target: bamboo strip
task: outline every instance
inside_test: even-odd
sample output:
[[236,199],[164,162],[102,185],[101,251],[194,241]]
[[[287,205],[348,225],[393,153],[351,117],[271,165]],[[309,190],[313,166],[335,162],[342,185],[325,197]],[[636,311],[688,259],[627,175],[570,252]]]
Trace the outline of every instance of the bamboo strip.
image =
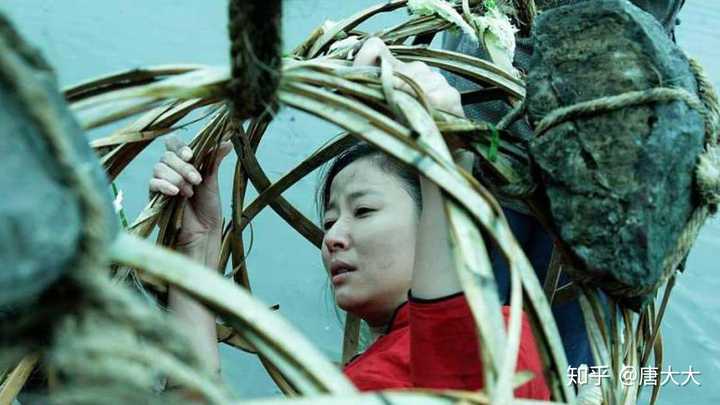
[[[121,233],[111,247],[109,256],[113,261],[140,269],[175,286],[220,314],[237,330],[257,336],[258,340],[253,342],[264,355],[275,356],[274,360],[283,360],[289,369],[281,369],[286,376],[290,373],[299,380],[292,382],[307,388],[309,393],[354,393],[356,390],[348,380],[288,323],[253,297],[216,273],[179,254],[154,245],[142,239],[127,233]],[[302,373],[297,373],[298,368],[303,369]],[[261,340],[264,346],[257,346]]]
[[19,363],[6,377],[0,386],[0,404],[11,404],[20,392],[27,381],[33,370],[36,366],[39,360],[39,354],[31,354],[24,357]]

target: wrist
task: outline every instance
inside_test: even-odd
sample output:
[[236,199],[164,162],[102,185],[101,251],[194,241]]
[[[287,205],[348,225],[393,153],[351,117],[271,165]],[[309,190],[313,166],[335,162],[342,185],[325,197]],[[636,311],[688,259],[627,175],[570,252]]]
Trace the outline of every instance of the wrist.
[[222,239],[222,232],[219,230],[194,235],[191,237],[178,238],[175,248],[178,251],[185,254],[204,265],[213,269],[217,269],[219,257],[221,251]]
[[190,232],[179,232],[175,245],[178,250],[190,250],[195,248],[198,246],[206,244],[211,241],[220,240],[222,235],[222,230],[219,228],[212,228],[212,229]]

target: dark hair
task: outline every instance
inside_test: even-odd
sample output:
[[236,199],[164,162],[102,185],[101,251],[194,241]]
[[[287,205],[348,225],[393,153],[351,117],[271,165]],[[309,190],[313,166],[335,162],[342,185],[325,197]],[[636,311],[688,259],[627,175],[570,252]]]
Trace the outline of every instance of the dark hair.
[[340,153],[335,159],[327,171],[324,175],[317,193],[317,202],[318,216],[322,222],[330,197],[330,190],[332,182],[338,173],[350,164],[361,159],[370,159],[384,170],[394,175],[401,180],[402,186],[408,193],[413,200],[416,206],[419,215],[422,205],[422,200],[420,186],[419,177],[415,169],[389,155],[369,144],[365,142],[359,142]]

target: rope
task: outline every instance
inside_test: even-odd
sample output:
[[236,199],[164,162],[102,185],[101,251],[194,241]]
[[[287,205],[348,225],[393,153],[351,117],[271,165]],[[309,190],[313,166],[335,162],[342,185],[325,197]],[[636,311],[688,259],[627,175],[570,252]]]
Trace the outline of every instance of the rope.
[[234,115],[240,120],[258,116],[267,109],[273,109],[276,105],[276,91],[279,86],[282,56],[281,29],[281,0],[230,0],[229,5],[229,25],[231,68],[231,78],[229,86]]
[[515,9],[517,14],[517,18],[520,23],[521,27],[521,35],[527,37],[525,36],[529,36],[535,18],[537,14],[537,8],[534,0],[514,0]]
[[549,129],[571,119],[596,115],[621,109],[627,107],[653,103],[668,102],[679,100],[685,101],[690,107],[696,110],[705,118],[706,110],[700,99],[683,89],[659,87],[647,90],[633,91],[618,95],[599,98],[556,109],[552,111],[537,124],[535,130],[535,136],[541,136]]
[[[210,371],[204,369],[201,362],[187,350],[186,340],[168,319],[129,290],[111,282],[107,273],[100,270],[107,266],[107,249],[111,236],[111,207],[96,188],[91,164],[78,164],[79,157],[71,136],[62,125],[64,116],[70,113],[52,104],[46,89],[35,76],[40,68],[49,76],[53,73],[23,53],[24,43],[19,36],[7,35],[13,30],[10,25],[0,24],[0,77],[15,95],[19,104],[33,120],[35,133],[45,143],[59,167],[52,175],[60,176],[69,193],[77,197],[82,220],[75,256],[67,266],[64,276],[41,295],[32,307],[23,308],[14,319],[2,328],[3,335],[11,338],[0,351],[0,358],[20,351],[37,350],[44,356],[42,364],[55,373],[59,386],[53,392],[53,403],[101,403],[122,398],[134,398],[133,403],[147,403],[158,400],[153,384],[161,376],[167,376],[200,393],[212,403],[227,403],[228,397],[219,385],[212,381]],[[185,402],[178,398],[174,403]]]
[[709,79],[703,68],[695,58],[689,58],[690,66],[693,73],[697,81],[699,98],[705,107],[707,112],[705,119],[706,131],[706,145],[713,146],[718,143],[718,134],[720,127],[720,105],[716,91],[712,83]]
[[[495,189],[504,196],[516,199],[528,197],[537,190],[537,183],[535,183],[528,172],[521,181],[500,186]],[[526,111],[526,101],[524,98],[521,103],[518,104],[512,109],[501,119],[496,128],[499,131],[503,131],[510,127],[515,122],[522,117],[523,117]]]
[[59,112],[50,102],[44,88],[36,84],[37,80],[33,75],[33,70],[27,67],[22,59],[15,57],[17,49],[22,47],[16,43],[9,43],[4,35],[0,37],[0,72],[32,119],[38,124],[35,128],[47,143],[51,154],[55,156],[59,167],[57,173],[61,175],[70,192],[77,196],[79,205],[84,221],[81,227],[76,255],[67,267],[81,271],[104,261],[104,248],[108,242],[108,227],[106,223],[106,207],[94,185],[89,171],[73,163],[76,159],[73,146],[62,128]]
[[97,271],[73,272],[70,276],[83,293],[79,303],[80,313],[64,317],[56,329],[53,345],[47,355],[48,366],[62,373],[61,389],[53,395],[54,403],[74,403],[74,399],[95,382],[102,382],[104,398],[121,398],[128,395],[147,400],[157,397],[156,388],[165,376],[178,386],[201,395],[213,404],[229,403],[229,397],[222,386],[213,380],[213,372],[203,365],[188,348],[185,338],[169,319],[129,290],[112,282],[104,273]]
[[706,140],[706,152],[701,155],[696,170],[696,178],[699,192],[703,202],[710,207],[710,214],[714,214],[720,201],[720,150],[717,145],[720,132],[720,105],[715,88],[702,67],[696,59],[689,58],[691,68],[696,78],[699,96],[707,111],[705,119]]
[[499,122],[496,127],[497,131],[502,131],[506,129],[515,122],[523,116],[526,110],[526,100],[524,99],[507,113]]
[[707,150],[700,156],[698,165],[697,165],[695,174],[699,193],[704,204],[710,205],[713,212],[714,212],[718,203],[720,203],[720,148],[717,146],[707,147]]

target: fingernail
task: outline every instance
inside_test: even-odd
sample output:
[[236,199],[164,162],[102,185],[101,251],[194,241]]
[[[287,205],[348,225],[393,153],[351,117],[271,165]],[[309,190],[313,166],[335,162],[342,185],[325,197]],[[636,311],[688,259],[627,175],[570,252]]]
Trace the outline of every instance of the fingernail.
[[182,154],[183,159],[188,160],[192,157],[192,150],[188,147],[184,147],[181,152]]
[[199,184],[201,181],[201,177],[199,174],[195,173],[191,173],[190,176],[190,180],[195,184]]

